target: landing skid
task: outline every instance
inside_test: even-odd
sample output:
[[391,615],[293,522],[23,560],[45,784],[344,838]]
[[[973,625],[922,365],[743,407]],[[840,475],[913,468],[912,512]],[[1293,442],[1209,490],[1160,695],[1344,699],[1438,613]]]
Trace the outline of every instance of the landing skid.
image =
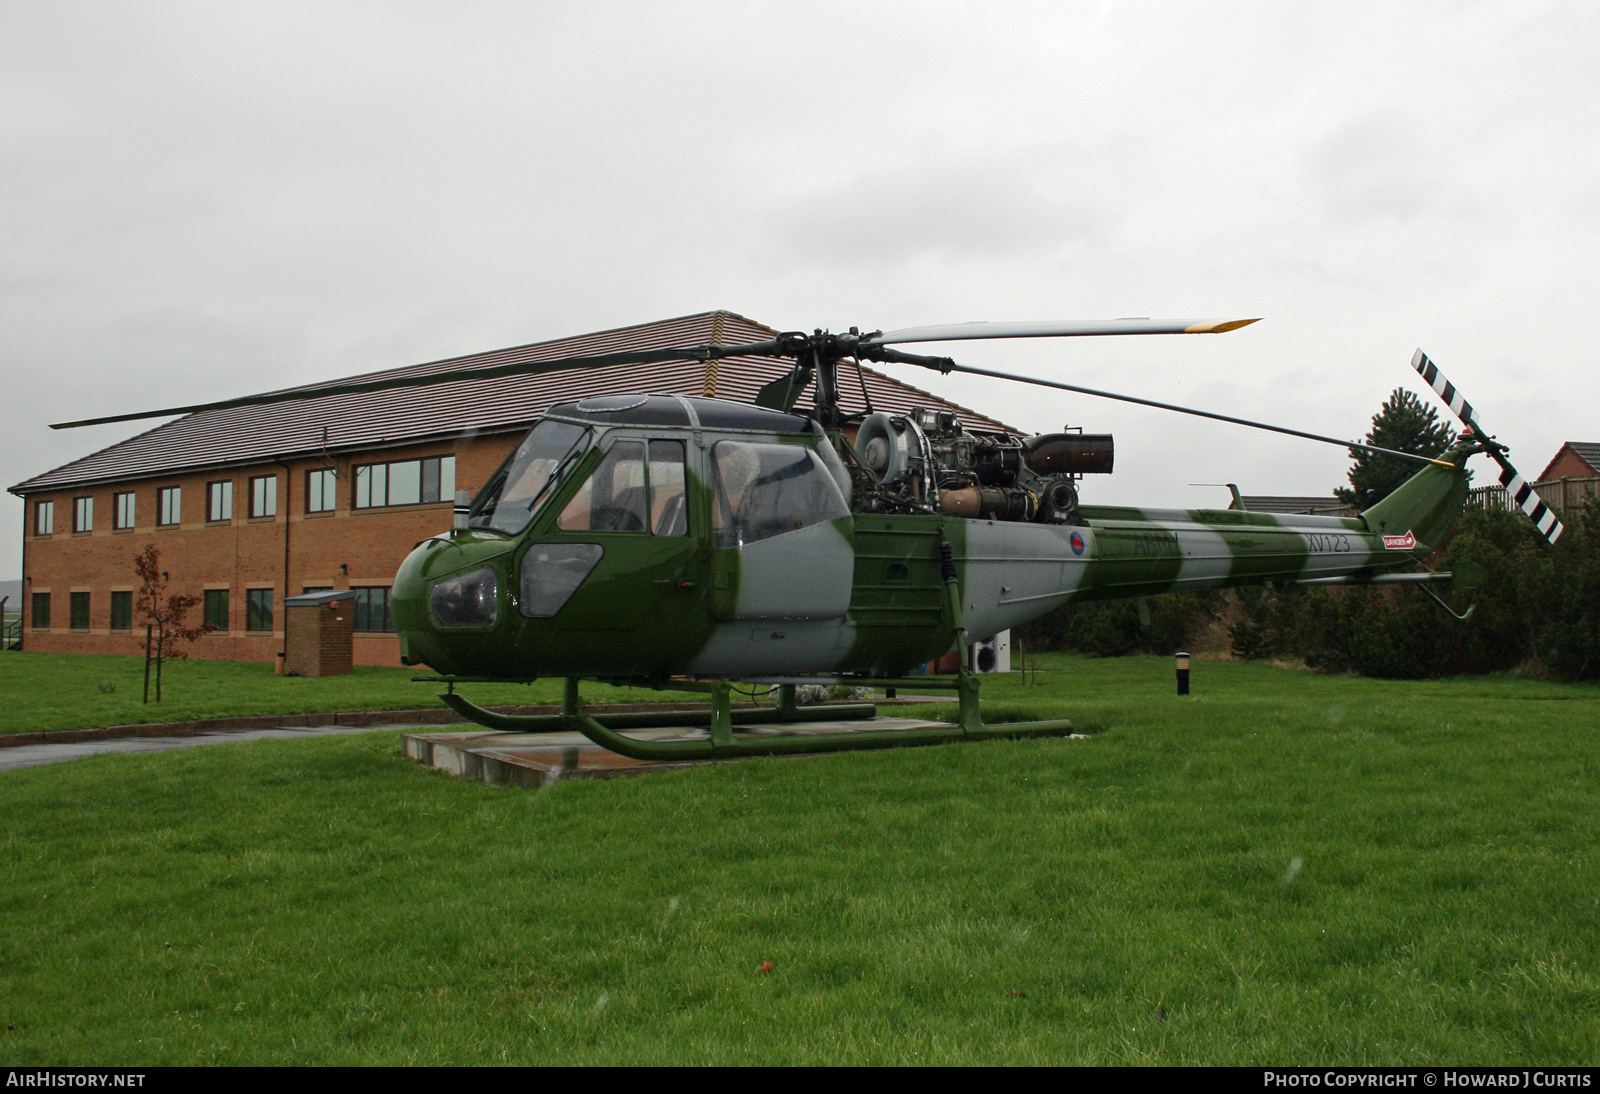
[[[591,715],[584,712],[579,695],[579,678],[566,678],[561,715],[507,715],[489,711],[452,692],[439,697],[460,715],[487,728],[522,733],[579,732],[601,747],[631,758],[648,761],[678,761],[891,748],[969,740],[1069,736],[1073,729],[1071,721],[1057,720],[983,725],[980,714],[977,676],[964,672],[956,677],[868,678],[838,677],[764,678],[755,682],[779,685],[778,706],[738,712],[740,725],[758,724],[780,730],[778,734],[735,736],[731,681],[676,681],[670,689],[707,692],[711,702],[710,710]],[[796,684],[858,684],[877,687],[957,691],[959,703],[959,721],[947,727],[878,731],[780,733],[786,727],[826,721],[868,720],[876,715],[873,704],[834,704],[800,707],[795,702]],[[648,741],[625,735],[621,730],[706,725],[710,733],[705,740]]]

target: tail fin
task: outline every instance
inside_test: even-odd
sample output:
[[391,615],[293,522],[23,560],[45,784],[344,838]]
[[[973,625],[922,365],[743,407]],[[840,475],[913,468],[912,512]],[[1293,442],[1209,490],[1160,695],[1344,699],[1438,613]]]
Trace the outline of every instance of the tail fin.
[[1465,435],[1435,463],[1423,468],[1383,500],[1362,514],[1362,518],[1374,534],[1402,537],[1409,535],[1415,538],[1414,554],[1428,554],[1439,546],[1465,505],[1468,489],[1468,473],[1465,466],[1467,456],[1481,449],[1474,435]]

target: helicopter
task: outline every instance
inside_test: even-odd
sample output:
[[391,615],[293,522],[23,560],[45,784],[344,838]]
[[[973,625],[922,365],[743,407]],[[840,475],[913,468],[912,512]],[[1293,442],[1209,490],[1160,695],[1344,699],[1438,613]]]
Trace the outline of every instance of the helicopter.
[[[77,425],[487,377],[672,361],[761,356],[793,363],[749,403],[672,394],[605,394],[550,406],[474,497],[458,496],[454,526],[417,544],[394,577],[391,602],[403,664],[428,666],[450,687],[440,699],[472,722],[517,733],[578,730],[603,747],[643,760],[690,759],[898,746],[956,739],[1070,734],[1069,720],[984,725],[976,666],[964,661],[952,678],[910,674],[919,667],[1072,602],[1246,585],[1422,584],[1450,578],[1418,567],[1441,543],[1468,496],[1467,456],[1483,452],[1497,463],[1510,495],[1553,544],[1563,530],[1438,367],[1418,349],[1411,364],[1465,425],[1450,451],[1433,458],[1154,400],[976,367],[894,348],[901,344],[991,339],[1230,333],[1258,320],[1127,320],[953,324],[889,331],[789,332],[755,343],[643,349],[353,382],[73,423]],[[1358,517],[1088,506],[1078,500],[1082,476],[1112,472],[1115,449],[1110,435],[970,430],[948,409],[844,413],[840,399],[841,374],[865,361],[979,375],[1142,405],[1417,462],[1421,469],[1387,498]],[[751,732],[749,726],[872,717],[872,705],[798,707],[794,688],[805,682],[955,690],[959,717],[951,727],[886,731]],[[711,710],[663,715],[587,715],[581,706],[580,680],[707,692]],[[509,716],[481,708],[454,690],[459,682],[565,680],[561,715]],[[737,735],[730,702],[735,682],[776,687],[777,707],[740,714]],[[702,724],[708,733],[692,740],[640,740],[626,728]]]

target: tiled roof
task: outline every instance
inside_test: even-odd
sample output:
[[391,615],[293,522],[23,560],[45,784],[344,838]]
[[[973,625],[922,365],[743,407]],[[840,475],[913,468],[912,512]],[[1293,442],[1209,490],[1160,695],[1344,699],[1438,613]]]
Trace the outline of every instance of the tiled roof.
[[1567,442],[1566,446],[1570,448],[1595,470],[1596,475],[1600,475],[1600,442]]
[[[476,432],[500,432],[528,425],[552,404],[610,391],[714,396],[749,402],[761,386],[782,376],[792,365],[784,359],[732,356],[708,364],[695,361],[644,364],[476,380],[372,393],[336,395],[269,405],[208,410],[187,415],[9,488],[19,494],[97,483],[158,476],[210,467],[249,464],[323,451],[348,451]],[[361,377],[374,379],[640,349],[744,344],[767,340],[777,331],[731,312],[714,311],[646,324],[404,367]],[[874,409],[903,414],[916,405],[955,410],[969,429],[1015,431],[1009,426],[871,369],[861,370]],[[841,402],[847,412],[865,409],[854,368],[845,365],[840,374]],[[286,390],[316,390],[344,379]]]
[[1535,484],[1552,481],[1552,473],[1566,451],[1570,450],[1580,458],[1591,470],[1591,474],[1600,476],[1600,442],[1581,442],[1569,441],[1564,443],[1538,476],[1533,480]]

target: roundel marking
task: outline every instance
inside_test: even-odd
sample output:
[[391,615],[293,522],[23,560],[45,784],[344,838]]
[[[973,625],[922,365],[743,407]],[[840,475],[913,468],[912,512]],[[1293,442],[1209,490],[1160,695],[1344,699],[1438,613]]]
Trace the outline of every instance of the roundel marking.
[[1080,555],[1084,552],[1085,542],[1080,533],[1072,532],[1070,539],[1070,544],[1075,555]]

